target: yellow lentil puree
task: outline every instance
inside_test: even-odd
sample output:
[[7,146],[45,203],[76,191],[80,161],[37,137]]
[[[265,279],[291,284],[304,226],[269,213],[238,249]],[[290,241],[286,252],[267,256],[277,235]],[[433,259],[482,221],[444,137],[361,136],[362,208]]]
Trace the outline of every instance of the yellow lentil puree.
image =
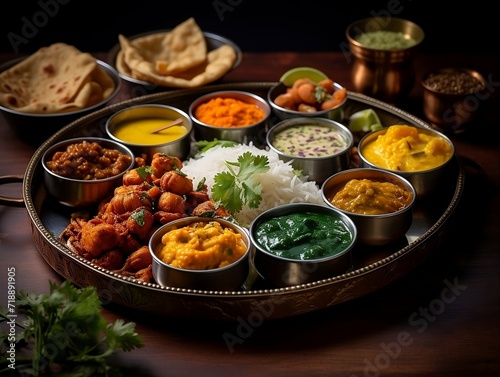
[[403,209],[409,205],[413,198],[412,193],[393,183],[387,182],[374,181],[367,179],[352,179],[339,191],[333,196],[328,197],[329,201],[338,208],[353,213],[368,215],[376,215],[396,212]]
[[386,133],[378,136],[377,139],[364,146],[362,152],[365,158],[375,165],[392,170],[399,171],[420,171],[434,168],[443,164],[452,157],[452,147],[444,138],[407,125],[392,125],[387,129]]
[[115,129],[113,133],[115,137],[125,142],[142,145],[152,145],[168,143],[179,139],[188,133],[188,129],[181,124],[152,134],[150,132],[174,121],[174,119],[156,118],[145,118],[143,119],[139,119],[121,122]]
[[218,97],[198,106],[195,111],[195,117],[200,121],[206,124],[221,127],[238,127],[252,125],[264,119],[264,111],[254,104],[248,103],[232,98],[224,98]]
[[233,263],[238,260],[245,254],[247,247],[242,239],[241,235],[228,228],[223,228],[220,223],[216,221],[207,223],[201,222],[170,231],[163,235],[162,239],[163,247],[159,255],[164,262],[174,267],[192,270],[202,270],[213,269],[223,267]]

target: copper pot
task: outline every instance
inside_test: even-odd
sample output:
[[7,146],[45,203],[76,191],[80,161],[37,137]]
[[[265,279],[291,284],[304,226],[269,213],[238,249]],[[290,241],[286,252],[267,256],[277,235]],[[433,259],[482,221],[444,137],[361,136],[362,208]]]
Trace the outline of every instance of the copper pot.
[[[423,111],[426,118],[435,125],[441,128],[442,132],[457,133],[465,132],[467,126],[476,116],[480,109],[480,105],[487,97],[483,92],[486,87],[486,81],[482,75],[476,71],[464,68],[456,67],[449,67],[440,69],[427,73],[422,80],[422,85],[424,89],[423,98]],[[429,84],[428,80],[431,75],[438,75],[441,74],[447,74],[451,75],[460,74],[469,76],[470,79],[476,79],[478,87],[474,89],[465,87],[459,92],[446,92],[438,89]],[[457,82],[456,85],[462,85]]]
[[[351,53],[354,57],[352,68],[352,83],[357,91],[384,101],[393,102],[410,92],[413,87],[415,79],[413,60],[417,48],[424,38],[424,32],[419,26],[410,21],[397,18],[380,18],[375,17],[360,20],[353,23],[347,28],[346,33]],[[381,49],[371,48],[361,44],[357,39],[363,32],[375,31],[379,30],[401,32],[407,37],[413,39],[416,43],[410,47],[398,49]]]

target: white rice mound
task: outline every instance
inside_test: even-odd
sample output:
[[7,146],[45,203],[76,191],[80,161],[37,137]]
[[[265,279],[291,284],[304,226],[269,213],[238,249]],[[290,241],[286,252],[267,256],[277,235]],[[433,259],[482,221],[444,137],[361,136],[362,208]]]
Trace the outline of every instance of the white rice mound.
[[265,173],[259,174],[257,178],[262,183],[261,203],[258,208],[251,208],[244,206],[240,212],[233,216],[241,226],[248,227],[253,220],[262,212],[280,205],[292,203],[312,203],[324,205],[318,185],[313,181],[308,181],[306,176],[298,176],[289,162],[283,162],[275,152],[258,148],[251,144],[239,144],[232,147],[225,147],[217,146],[210,149],[197,158],[191,158],[183,162],[182,171],[193,180],[194,188],[205,177],[209,193],[211,196],[211,189],[214,183],[214,176],[221,171],[228,171],[224,161],[236,162],[239,156],[248,151],[255,155],[263,155],[268,157],[269,163],[269,170]]

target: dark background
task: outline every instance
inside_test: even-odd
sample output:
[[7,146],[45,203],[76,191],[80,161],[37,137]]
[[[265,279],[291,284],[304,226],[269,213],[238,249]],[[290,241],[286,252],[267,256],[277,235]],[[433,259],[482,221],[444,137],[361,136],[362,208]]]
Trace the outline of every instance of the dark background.
[[197,0],[157,1],[151,0],[110,2],[103,0],[22,0],[3,2],[3,9],[0,14],[0,51],[32,53],[41,47],[57,42],[66,42],[85,52],[109,51],[117,42],[119,33],[129,36],[147,31],[172,28],[192,16],[204,31],[219,34],[234,41],[244,51],[341,51],[346,42],[345,31],[350,23],[359,19],[375,16],[405,18],[418,24],[424,29],[426,36],[420,48],[423,52],[498,54],[499,17],[483,0],[468,2],[461,8],[457,1],[449,4],[435,0],[391,0],[366,2],[346,0],[341,1]]

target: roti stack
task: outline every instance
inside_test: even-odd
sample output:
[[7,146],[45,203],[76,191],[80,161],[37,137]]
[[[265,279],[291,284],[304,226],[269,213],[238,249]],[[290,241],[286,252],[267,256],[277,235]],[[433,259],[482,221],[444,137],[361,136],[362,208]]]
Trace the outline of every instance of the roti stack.
[[120,50],[117,55],[116,66],[119,72],[129,77],[166,87],[189,88],[201,86],[219,79],[231,69],[236,59],[236,52],[232,46],[225,44],[211,51],[208,51],[204,35],[194,19],[190,18],[169,31],[162,33],[156,33],[130,40],[119,34]]
[[57,43],[46,47],[42,48],[19,63],[0,74],[0,105],[20,112],[42,114],[51,114],[68,112],[86,108],[94,105],[109,97],[115,89],[115,83],[109,76],[97,63],[96,59],[90,54],[81,52],[73,46],[62,43]]

